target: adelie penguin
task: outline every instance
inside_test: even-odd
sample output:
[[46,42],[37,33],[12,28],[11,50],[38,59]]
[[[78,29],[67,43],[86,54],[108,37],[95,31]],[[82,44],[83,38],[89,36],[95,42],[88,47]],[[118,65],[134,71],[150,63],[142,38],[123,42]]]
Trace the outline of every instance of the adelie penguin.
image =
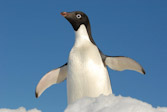
[[63,16],[69,21],[73,28],[75,33],[75,42],[73,47],[70,52],[68,62],[66,63],[62,66],[49,72],[44,76],[42,78],[39,82],[36,88],[36,97],[38,97],[49,87],[54,84],[60,83],[61,82],[67,79],[67,90],[68,104],[70,104],[81,98],[86,97],[97,97],[102,94],[107,95],[112,94],[112,90],[109,76],[107,68],[107,66],[113,70],[121,71],[126,70],[133,70],[138,72],[142,74],[145,74],[145,72],[141,65],[134,60],[130,58],[122,56],[109,56],[102,53],[95,43],[92,37],[90,23],[87,15],[84,13],[80,11],[76,11],[72,12],[62,12],[61,15]]

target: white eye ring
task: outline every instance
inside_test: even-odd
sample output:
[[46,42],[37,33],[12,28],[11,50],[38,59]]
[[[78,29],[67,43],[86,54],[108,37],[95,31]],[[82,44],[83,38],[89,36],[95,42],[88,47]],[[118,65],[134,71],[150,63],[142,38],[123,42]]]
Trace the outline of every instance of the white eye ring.
[[79,19],[82,17],[81,14],[77,14],[76,17]]

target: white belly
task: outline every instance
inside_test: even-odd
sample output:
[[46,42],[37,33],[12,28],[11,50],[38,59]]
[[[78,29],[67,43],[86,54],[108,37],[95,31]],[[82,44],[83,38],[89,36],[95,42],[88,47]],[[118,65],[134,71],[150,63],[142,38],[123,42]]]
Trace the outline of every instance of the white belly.
[[101,94],[107,95],[112,93],[110,81],[107,69],[104,65],[101,59],[101,57],[98,50],[96,46],[91,43],[87,43],[87,45],[80,47],[73,47],[70,53],[69,57],[68,66],[67,85],[68,100],[68,104],[70,104],[79,99],[86,96],[91,97],[96,97],[100,95]]

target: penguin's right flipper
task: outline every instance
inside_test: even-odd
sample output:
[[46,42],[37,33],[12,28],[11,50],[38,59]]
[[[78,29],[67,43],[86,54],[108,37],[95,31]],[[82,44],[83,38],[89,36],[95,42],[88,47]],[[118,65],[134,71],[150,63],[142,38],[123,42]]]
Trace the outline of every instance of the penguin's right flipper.
[[52,70],[43,76],[41,80],[39,82],[36,88],[36,91],[35,91],[37,99],[47,88],[48,88],[54,84],[59,83],[65,80],[67,76],[67,63],[62,66],[56,69]]

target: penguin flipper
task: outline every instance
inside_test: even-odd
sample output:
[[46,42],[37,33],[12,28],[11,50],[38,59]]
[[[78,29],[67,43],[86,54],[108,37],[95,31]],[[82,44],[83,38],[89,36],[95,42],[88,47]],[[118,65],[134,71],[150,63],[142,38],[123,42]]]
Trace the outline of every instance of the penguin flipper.
[[133,70],[138,72],[142,74],[145,74],[145,72],[141,65],[139,63],[132,59],[128,57],[120,56],[106,56],[105,63],[105,64],[111,68],[111,69],[119,71],[128,70]]
[[36,92],[36,98],[37,98],[48,88],[52,85],[58,83],[59,83],[65,80],[67,76],[67,63],[62,66],[56,69],[52,70],[44,75],[39,82],[36,88],[35,94]]

